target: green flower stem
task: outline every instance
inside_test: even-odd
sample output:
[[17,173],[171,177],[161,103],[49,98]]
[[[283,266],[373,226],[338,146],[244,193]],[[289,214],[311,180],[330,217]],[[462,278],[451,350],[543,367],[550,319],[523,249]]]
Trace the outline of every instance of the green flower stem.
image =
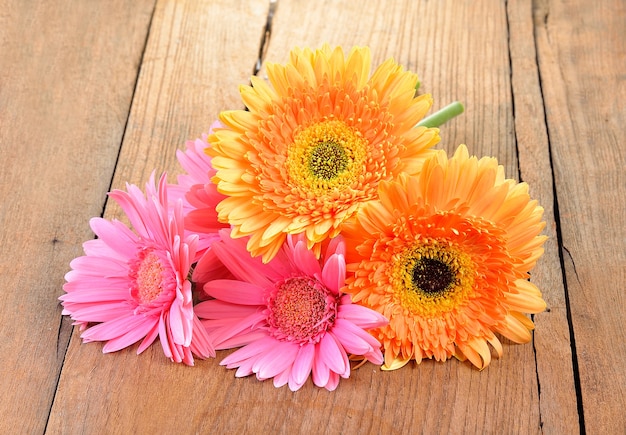
[[426,127],[430,128],[434,127],[438,127],[453,118],[459,115],[464,112],[464,106],[460,102],[456,101],[441,109],[435,113],[425,118],[416,125],[422,127]]

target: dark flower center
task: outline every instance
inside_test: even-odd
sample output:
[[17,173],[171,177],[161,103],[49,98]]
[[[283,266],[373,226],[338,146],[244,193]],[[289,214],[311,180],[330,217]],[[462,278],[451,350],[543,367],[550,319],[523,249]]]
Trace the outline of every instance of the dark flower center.
[[441,293],[447,290],[450,285],[455,281],[454,275],[449,265],[437,259],[427,258],[421,258],[416,262],[412,272],[412,281],[414,285],[422,291],[428,294],[434,294]]

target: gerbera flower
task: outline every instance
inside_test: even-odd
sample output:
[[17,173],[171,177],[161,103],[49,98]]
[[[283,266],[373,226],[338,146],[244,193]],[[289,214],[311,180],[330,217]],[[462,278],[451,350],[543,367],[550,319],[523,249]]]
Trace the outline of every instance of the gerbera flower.
[[243,346],[220,362],[228,368],[238,368],[235,376],[240,377],[255,373],[259,381],[272,378],[276,387],[288,384],[292,391],[299,390],[311,373],[314,384],[332,391],[336,388],[340,377],[348,378],[350,371],[347,353],[363,356],[375,364],[382,364],[382,355],[379,342],[363,329],[385,325],[387,321],[383,316],[367,308],[351,304],[350,297],[342,293],[345,277],[344,243],[339,237],[331,240],[321,260],[317,260],[313,252],[308,250],[303,240],[289,236],[285,245],[269,263],[263,264],[260,258],[252,258],[247,251],[245,239],[231,239],[228,230],[222,230],[220,242],[215,242],[197,266],[197,270],[207,269],[213,271],[224,265],[232,275],[232,279],[216,279],[205,284],[204,290],[215,299],[197,304],[196,311],[215,341],[217,350]]
[[326,45],[317,51],[294,49],[287,65],[267,64],[266,69],[271,87],[256,77],[251,78],[252,86],[241,86],[241,96],[249,111],[241,110],[224,112],[219,116],[227,129],[217,129],[209,138],[212,147],[207,150],[217,171],[215,179],[220,192],[228,196],[217,207],[220,219],[234,225],[232,237],[250,236],[247,247],[253,256],[261,255],[266,262],[277,253],[287,234],[305,234],[307,245],[319,254],[320,242],[338,235],[342,223],[354,215],[360,204],[376,198],[378,182],[388,180],[403,172],[414,174],[420,169],[423,159],[432,153],[431,147],[440,140],[436,128],[415,127],[433,104],[430,95],[415,96],[417,75],[406,71],[390,58],[370,74],[370,52],[368,48],[353,48],[346,58],[340,47],[333,49]]
[[69,315],[81,327],[83,342],[106,341],[103,352],[113,352],[131,345],[143,338],[136,353],[142,353],[158,336],[165,354],[173,361],[193,365],[193,353],[202,358],[215,356],[211,341],[193,310],[191,284],[187,278],[197,245],[197,236],[185,236],[181,200],[171,210],[168,204],[166,175],[162,176],[156,189],[153,174],[146,186],[146,197],[135,185],[127,185],[127,192],[116,190],[108,194],[120,205],[134,227],[136,233],[117,220],[110,221],[94,217],[90,222],[91,228],[99,238],[86,242],[83,246],[86,255],[74,259],[70,265],[72,270],[66,274],[65,294],[58,298],[63,302],[63,315]]
[[[187,235],[197,234],[199,238],[196,258],[192,259],[192,263],[196,262],[203,254],[217,236],[217,231],[229,225],[219,222],[215,207],[225,196],[219,193],[215,185],[211,182],[211,178],[216,174],[211,164],[211,159],[205,152],[209,145],[207,141],[207,134],[203,134],[201,138],[186,142],[186,151],[178,150],[176,154],[178,161],[186,172],[177,177],[178,184],[168,186],[170,200],[174,202],[180,198],[183,202],[184,226]],[[210,126],[209,135],[216,128],[223,127],[222,123],[216,122]]]
[[373,331],[385,348],[385,369],[400,368],[412,359],[434,358],[441,361],[453,356],[467,358],[481,370],[490,363],[491,355],[488,343],[501,355],[503,347],[494,332],[518,343],[529,342],[534,323],[521,313],[539,313],[546,306],[537,287],[526,279],[542,252],[546,237],[538,235],[546,224],[541,221],[543,209],[528,197],[528,185],[504,178],[504,171],[494,158],[471,159],[465,146],[460,146],[451,159],[442,150],[426,161],[419,176],[400,175],[396,181],[380,183],[380,200],[367,203],[360,211],[355,223],[346,228],[348,270],[354,273],[348,280],[346,291],[352,295],[354,301],[377,310],[390,319],[389,325]]

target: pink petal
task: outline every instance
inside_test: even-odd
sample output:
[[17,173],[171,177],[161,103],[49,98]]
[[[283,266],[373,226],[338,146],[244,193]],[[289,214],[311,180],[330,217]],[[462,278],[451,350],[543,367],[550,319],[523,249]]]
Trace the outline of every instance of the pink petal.
[[347,357],[344,350],[340,346],[340,345],[332,334],[327,334],[320,340],[320,355],[324,362],[329,368],[331,370],[337,373],[342,374],[346,372],[346,364],[349,371],[349,366],[347,363]]
[[[92,230],[98,236],[100,241],[108,246],[122,258],[130,258],[135,255],[136,245],[139,239],[127,226],[116,220],[108,221],[102,218],[92,218],[89,223]],[[96,244],[89,242],[89,250]],[[102,247],[97,248],[104,249]]]
[[321,387],[325,387],[328,382],[330,370],[326,364],[321,356],[320,351],[320,343],[316,343],[316,350],[312,368],[312,379],[315,385]]
[[103,291],[107,291],[110,289],[123,289],[128,291],[130,284],[128,276],[116,277],[88,276],[84,275],[78,270],[71,270],[65,274],[66,283],[63,287],[67,286],[67,292],[77,291],[81,292],[86,289],[92,291],[98,290]]
[[251,343],[229,355],[220,362],[220,365],[224,365],[230,369],[239,366],[241,362],[251,358],[254,358],[266,352],[271,351],[275,348],[277,341],[272,337],[269,336],[258,341]]
[[185,222],[186,229],[203,233],[217,233],[224,226],[218,220],[218,215],[215,209],[204,208],[202,209],[196,209],[189,212],[186,217]]
[[176,152],[176,156],[180,164],[189,175],[179,175],[177,179],[179,185],[190,185],[198,183],[206,183],[210,182],[209,171],[213,171],[211,165],[211,159],[203,150],[210,146],[206,141],[207,137],[204,133],[202,139],[197,139],[194,141],[187,141],[186,146],[187,150],[184,153],[181,149]]
[[233,275],[220,260],[215,254],[213,249],[208,249],[197,263],[192,275],[192,281],[196,283],[205,283],[213,279],[235,279]]
[[180,300],[175,299],[170,306],[168,327],[171,332],[171,335],[174,343],[187,348],[191,343],[193,331],[193,308],[190,303],[187,307],[182,305]]
[[315,344],[305,344],[300,347],[297,357],[294,362],[289,379],[289,383],[291,391],[295,391],[301,387],[306,381],[311,373],[315,356]]
[[[117,250],[107,244],[104,240],[100,238],[86,241],[82,244],[85,255],[97,257],[107,257],[116,259],[122,261],[127,261],[134,253],[136,244],[137,236],[124,225],[117,221],[113,221],[108,224],[119,225],[118,235],[114,239],[117,246]],[[124,231],[130,233],[129,235],[125,236]]]
[[276,388],[279,388],[287,384],[290,378],[291,371],[291,367],[288,367],[287,369],[277,375],[273,377],[273,383]]
[[256,306],[233,304],[219,300],[209,300],[200,303],[194,307],[194,311],[198,317],[205,319],[242,318],[254,313],[260,308]]
[[348,295],[342,296],[342,302],[338,309],[338,317],[349,321],[361,328],[366,329],[370,329],[387,325],[388,321],[383,315],[369,308],[350,303],[343,303],[343,298],[348,297]]
[[[147,215],[149,213],[144,212],[145,206],[138,202],[137,187],[131,185],[127,185],[128,192],[120,190],[112,190],[108,195],[118,203],[128,217],[132,225],[139,235],[145,238],[151,238],[145,223],[142,217],[143,214]],[[145,197],[144,200],[138,200],[145,203]],[[95,233],[96,230],[92,227]],[[135,195],[131,194],[132,191]]]
[[127,312],[125,316],[121,316],[114,319],[94,326],[88,329],[81,334],[81,338],[90,341],[107,341],[121,336],[139,327],[145,323],[151,325],[156,324],[156,319],[148,317],[132,315],[132,312]]
[[197,316],[194,316],[193,321],[193,337],[190,346],[192,352],[201,358],[215,357],[215,350],[212,342],[210,337]]
[[158,327],[158,323],[155,322],[155,323],[150,331],[149,331],[137,350],[137,354],[140,354],[150,346],[154,341],[158,335],[159,331]]
[[159,317],[159,336],[161,345],[165,355],[169,358],[174,358],[174,353],[172,350],[168,340],[168,333],[163,316]]
[[[89,322],[106,322],[108,323],[116,321],[120,318],[127,318],[133,316],[133,308],[125,301],[114,301],[112,302],[101,302],[76,304],[69,302],[64,303],[65,308],[68,310],[73,320]],[[125,326],[123,323],[119,325],[123,330]],[[137,318],[142,320],[142,317]]]
[[333,391],[337,388],[339,381],[340,378],[338,374],[333,372],[330,372],[328,381],[325,387],[328,391]]
[[334,254],[338,254],[344,256],[345,256],[346,252],[346,247],[344,238],[340,235],[331,239],[328,246],[326,251],[326,255],[329,256]]
[[365,331],[348,321],[343,319],[336,319],[332,332],[342,345],[346,352],[358,355],[371,356],[374,360],[370,362],[377,364],[382,364],[382,354],[380,350],[381,345],[375,338]]
[[194,366],[194,360],[192,352],[190,348],[188,347],[184,347],[177,345],[178,347],[182,349],[183,356],[182,361],[185,364],[189,366]]
[[309,276],[321,280],[321,270],[320,265],[313,252],[307,249],[306,242],[302,241],[298,241],[293,248],[292,255],[293,260],[297,268]]
[[100,282],[87,282],[76,281],[66,283],[62,288],[66,293],[58,298],[62,301],[66,301],[80,303],[123,301],[128,299],[129,295],[128,284],[121,281],[111,286],[102,285]]
[[189,347],[179,345],[174,342],[173,337],[171,333],[171,329],[167,326],[169,323],[168,313],[164,312],[161,317],[160,324],[165,324],[165,335],[160,335],[161,343],[165,354],[167,349],[171,355],[170,357],[172,361],[178,363],[182,362],[193,367],[193,359]]
[[205,329],[212,335],[217,331],[226,329],[235,328],[240,322],[242,318],[226,318],[222,319],[202,319],[202,323]]
[[83,256],[76,258],[70,262],[70,267],[83,277],[96,277],[102,280],[106,279],[108,276],[119,277],[128,277],[128,264],[116,259],[111,258],[93,257]]
[[299,345],[287,342],[277,342],[278,344],[272,349],[256,360],[255,364],[252,366],[252,370],[257,374],[258,379],[263,380],[271,378],[285,370],[292,365],[298,353]]
[[[252,366],[256,360],[255,358],[251,358],[241,362],[235,374],[235,377],[239,378],[240,377],[244,377],[253,374],[252,367]],[[236,365],[232,367],[226,367],[228,368],[232,368],[237,367]]]
[[229,270],[237,279],[254,284],[262,288],[273,285],[271,269],[264,266],[260,257],[251,257],[246,248],[246,239],[230,239],[230,230],[222,230],[220,233],[221,241],[212,244],[211,249],[216,256]]
[[[259,324],[263,325],[261,322],[266,318],[262,313],[253,313],[253,314],[230,324],[227,324],[223,327],[212,331],[212,337],[218,349],[228,349],[225,343],[231,341],[240,335],[252,332],[256,329]],[[235,340],[235,342],[239,342],[239,340]]]
[[241,281],[231,280],[214,280],[204,284],[204,291],[211,296],[217,299],[235,304],[250,305],[265,305],[263,289],[256,285]]
[[130,345],[135,343],[146,336],[157,325],[153,325],[147,322],[137,324],[137,327],[132,329],[123,335],[108,341],[103,348],[104,353],[114,352],[127,347]]
[[334,293],[338,294],[340,289],[345,285],[346,267],[345,258],[341,255],[334,254],[325,262],[322,274],[322,280],[326,287]]
[[242,333],[229,339],[220,342],[215,348],[219,350],[225,350],[239,347],[244,346],[261,339],[268,335],[265,330],[257,330],[246,333]]

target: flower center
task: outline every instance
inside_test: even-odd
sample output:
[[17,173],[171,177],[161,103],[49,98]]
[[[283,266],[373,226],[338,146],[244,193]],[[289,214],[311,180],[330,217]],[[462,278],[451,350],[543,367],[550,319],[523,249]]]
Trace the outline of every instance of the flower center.
[[295,277],[284,280],[270,290],[268,305],[269,311],[268,320],[271,334],[278,339],[287,341],[306,342],[316,343],[321,339],[326,330],[334,324],[337,307],[337,299],[320,282],[308,277]]
[[429,258],[420,258],[415,264],[412,274],[412,279],[414,286],[427,293],[432,294],[444,292],[454,281],[454,276],[449,265],[437,259]]
[[321,142],[314,146],[308,161],[309,171],[316,177],[326,180],[330,180],[335,178],[347,168],[348,164],[348,160],[344,148],[340,145],[334,142]]
[[426,239],[419,242],[395,256],[391,270],[392,278],[396,293],[402,305],[415,314],[428,318],[432,318],[455,309],[467,301],[473,292],[475,271],[469,255],[447,243],[442,243],[432,239]]
[[164,265],[160,257],[151,249],[146,249],[139,252],[137,258],[132,261],[130,265],[129,276],[132,282],[131,289],[131,294],[138,304],[145,306],[152,305],[165,293],[169,293],[171,285],[170,280],[166,279],[168,270]]
[[318,194],[335,189],[341,190],[357,182],[362,173],[367,153],[367,142],[358,130],[351,128],[342,121],[334,120],[327,120],[312,124],[297,133],[294,138],[294,142],[288,148],[286,166],[290,181],[293,186],[306,192]]

